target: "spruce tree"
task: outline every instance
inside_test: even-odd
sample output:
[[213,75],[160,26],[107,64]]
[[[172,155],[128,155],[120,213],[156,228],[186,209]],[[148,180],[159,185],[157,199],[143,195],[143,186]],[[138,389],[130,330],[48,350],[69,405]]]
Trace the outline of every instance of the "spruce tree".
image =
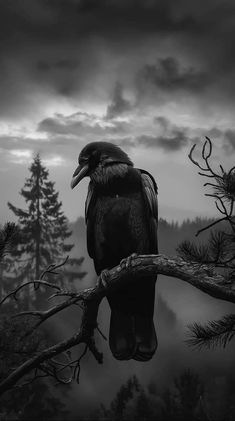
[[[26,180],[24,186],[20,192],[26,203],[27,207],[26,209],[19,208],[10,203],[8,205],[18,219],[17,225],[18,229],[15,241],[15,246],[12,255],[15,262],[16,281],[21,281],[39,279],[41,273],[51,264],[61,262],[74,246],[67,241],[71,234],[68,225],[68,221],[62,210],[62,204],[55,189],[55,183],[49,180],[49,172],[43,165],[39,154],[37,154],[34,159],[32,164],[29,169],[30,175]],[[84,275],[79,268],[84,258],[78,259],[70,259],[69,270],[64,271],[63,276],[63,281],[71,281],[74,279],[81,279]],[[73,270],[72,265],[77,267]]]

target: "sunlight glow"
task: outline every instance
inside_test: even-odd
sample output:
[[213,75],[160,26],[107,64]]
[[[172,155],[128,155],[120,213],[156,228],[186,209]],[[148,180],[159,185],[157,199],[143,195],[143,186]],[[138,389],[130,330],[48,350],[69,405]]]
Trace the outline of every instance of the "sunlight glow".
[[9,156],[10,154],[9,161],[11,163],[17,164],[21,164],[23,165],[27,164],[32,160],[33,152],[32,150],[26,149],[13,149],[9,151]]
[[30,150],[14,150],[14,149],[10,151],[10,154],[16,157],[21,158],[31,158],[32,154],[32,151]]
[[52,167],[56,167],[60,166],[65,165],[65,159],[60,156],[56,155],[49,158],[43,159],[42,160],[42,161],[45,166]]

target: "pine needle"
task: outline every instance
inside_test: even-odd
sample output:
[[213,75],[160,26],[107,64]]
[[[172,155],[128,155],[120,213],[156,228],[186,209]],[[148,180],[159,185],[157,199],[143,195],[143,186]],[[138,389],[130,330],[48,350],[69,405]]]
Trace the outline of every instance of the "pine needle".
[[214,348],[218,346],[225,348],[227,344],[231,341],[235,334],[235,314],[230,314],[225,316],[221,319],[216,321],[211,321],[204,326],[198,323],[194,323],[188,326],[189,330],[190,330],[189,337],[185,342],[190,346],[195,347],[199,349],[205,347],[209,349]]

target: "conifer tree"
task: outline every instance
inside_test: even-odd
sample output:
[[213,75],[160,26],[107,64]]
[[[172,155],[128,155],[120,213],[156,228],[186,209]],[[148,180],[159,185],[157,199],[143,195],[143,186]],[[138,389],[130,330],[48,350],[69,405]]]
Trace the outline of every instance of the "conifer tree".
[[[41,272],[47,268],[49,264],[60,263],[74,246],[66,241],[71,235],[68,225],[68,221],[62,210],[62,203],[58,198],[58,193],[55,189],[54,183],[48,179],[49,175],[48,171],[42,164],[41,159],[38,153],[34,159],[32,164],[29,169],[30,175],[26,180],[24,186],[20,192],[26,203],[27,207],[26,209],[19,208],[10,203],[8,205],[18,219],[18,228],[15,240],[15,246],[12,252],[15,263],[16,281],[39,279]],[[78,270],[84,258],[78,259],[70,259],[70,270],[64,271],[64,280],[70,281],[77,278],[81,278],[85,275]],[[72,270],[71,265],[76,265],[76,270]]]
[[[220,224],[222,230],[211,231],[207,243],[197,245],[190,241],[183,241],[178,247],[179,255],[185,260],[207,265],[220,270],[226,280],[226,285],[232,285],[235,280],[235,216],[234,212],[235,206],[235,165],[229,171],[225,171],[222,165],[220,165],[220,170],[215,171],[211,166],[210,159],[212,152],[212,142],[207,136],[202,151],[202,162],[198,162],[192,155],[196,145],[192,146],[189,156],[190,160],[200,169],[199,175],[209,178],[210,181],[203,184],[211,189],[211,193],[206,193],[205,196],[212,197],[215,201],[215,205],[220,214],[220,218],[213,220],[203,228],[197,231],[196,236]],[[228,314],[221,319],[211,321],[204,326],[198,323],[194,323],[189,327],[192,334],[188,340],[188,344],[197,347],[207,346],[209,348],[218,345],[226,346],[235,336],[235,314]]]

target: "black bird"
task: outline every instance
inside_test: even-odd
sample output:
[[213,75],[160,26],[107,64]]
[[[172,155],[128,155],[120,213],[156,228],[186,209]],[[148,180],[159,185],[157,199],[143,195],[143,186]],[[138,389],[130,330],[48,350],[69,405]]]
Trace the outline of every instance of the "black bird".
[[[92,142],[84,147],[79,156],[79,165],[73,175],[71,185],[72,189],[86,176],[91,177],[85,207],[85,212],[87,228],[87,245],[89,256],[93,258],[96,271],[99,276],[104,269],[109,269],[119,264],[121,260],[133,254],[154,254],[158,252],[157,233],[158,208],[157,203],[157,186],[155,180],[148,172],[134,167],[127,154],[116,145],[106,142]],[[156,277],[143,277],[133,282],[129,282],[117,291],[111,293],[107,296],[111,309],[109,340],[111,350],[115,358],[122,360],[134,359],[141,361],[146,361],[152,358],[157,347],[157,340],[153,320]]]

